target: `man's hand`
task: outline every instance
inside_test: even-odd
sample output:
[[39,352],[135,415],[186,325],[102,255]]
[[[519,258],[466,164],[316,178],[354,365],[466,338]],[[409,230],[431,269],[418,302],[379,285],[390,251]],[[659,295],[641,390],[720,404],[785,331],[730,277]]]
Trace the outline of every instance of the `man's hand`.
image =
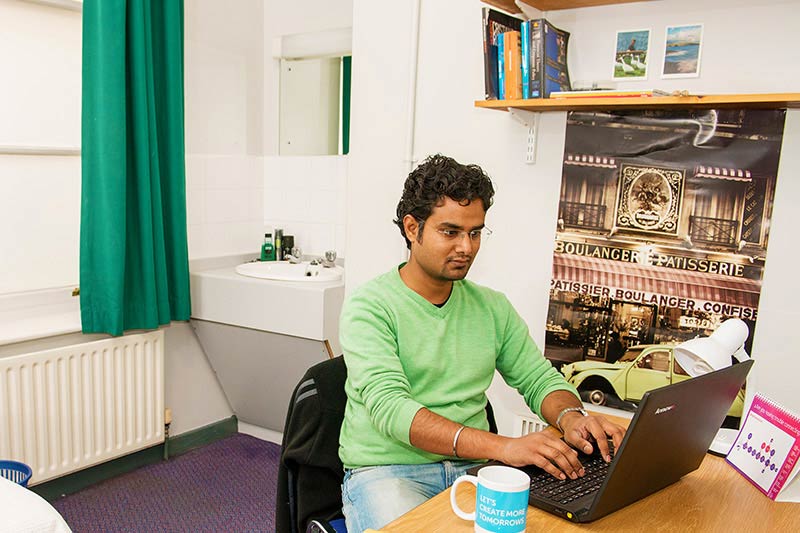
[[509,439],[504,448],[500,459],[503,463],[514,466],[536,465],[559,479],[566,479],[567,476],[574,479],[585,474],[584,470],[578,459],[577,452],[556,436],[547,432],[536,432],[517,438]]
[[606,462],[611,462],[611,456],[608,444],[608,437],[612,440],[615,450],[620,446],[626,429],[598,415],[584,416],[577,412],[565,414],[561,422],[561,426],[564,432],[564,440],[577,449],[589,454],[593,452],[593,442],[597,445],[599,452]]

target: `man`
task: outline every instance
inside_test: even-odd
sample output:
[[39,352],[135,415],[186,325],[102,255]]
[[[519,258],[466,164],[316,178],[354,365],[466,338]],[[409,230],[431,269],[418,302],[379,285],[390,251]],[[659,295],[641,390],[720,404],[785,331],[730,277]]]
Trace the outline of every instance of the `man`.
[[503,294],[464,280],[487,232],[484,221],[494,193],[490,178],[476,165],[461,165],[451,158],[437,155],[428,158],[407,177],[395,220],[410,250],[409,261],[362,286],[351,295],[342,309],[340,336],[348,372],[345,388],[348,400],[340,437],[340,457],[346,469],[343,487],[343,508],[349,532],[379,528],[448,487],[479,459],[495,459],[514,466],[535,464],[561,479],[585,474],[574,449],[546,432],[511,438],[489,433],[485,408],[487,391],[496,368],[508,384],[518,390],[531,408],[551,424],[561,428],[569,445],[591,454],[595,442],[605,459],[610,460],[607,434],[618,447],[625,430],[600,417],[585,414],[576,392],[539,352],[524,323]]

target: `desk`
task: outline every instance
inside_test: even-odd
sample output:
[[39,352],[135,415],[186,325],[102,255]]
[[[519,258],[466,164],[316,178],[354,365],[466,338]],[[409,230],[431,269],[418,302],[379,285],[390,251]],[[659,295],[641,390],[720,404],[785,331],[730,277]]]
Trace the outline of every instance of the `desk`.
[[[699,469],[685,476],[678,482],[637,502],[593,522],[585,524],[576,524],[532,507],[528,509],[526,530],[540,532],[565,532],[673,531],[724,532],[731,531],[800,531],[800,504],[773,502],[719,457],[707,454]],[[473,522],[462,520],[453,513],[450,504],[450,489],[447,490],[400,517],[381,530],[387,532],[414,532],[419,531],[448,533],[473,532]],[[458,499],[459,505],[468,512],[475,508],[475,487],[469,483],[459,486]],[[626,426],[628,421],[607,417]]]

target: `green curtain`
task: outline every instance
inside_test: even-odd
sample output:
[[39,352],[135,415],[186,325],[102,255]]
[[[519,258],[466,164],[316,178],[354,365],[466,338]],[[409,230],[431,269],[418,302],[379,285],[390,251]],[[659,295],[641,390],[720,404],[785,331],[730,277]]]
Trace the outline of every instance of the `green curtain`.
[[150,329],[174,320],[187,320],[191,314],[186,229],[183,87],[183,0],[84,0],[83,5],[82,126],[82,183],[80,253],[80,292],[83,333],[103,332],[118,335],[129,329]]

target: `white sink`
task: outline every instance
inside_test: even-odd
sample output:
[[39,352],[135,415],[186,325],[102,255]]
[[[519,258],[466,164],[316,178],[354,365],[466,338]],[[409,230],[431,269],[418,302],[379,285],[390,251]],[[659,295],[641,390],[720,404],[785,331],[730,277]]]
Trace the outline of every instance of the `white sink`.
[[235,271],[240,275],[271,280],[306,282],[324,282],[337,281],[342,279],[344,269],[340,266],[326,267],[319,265],[312,265],[306,261],[294,264],[287,261],[246,262],[235,267]]

